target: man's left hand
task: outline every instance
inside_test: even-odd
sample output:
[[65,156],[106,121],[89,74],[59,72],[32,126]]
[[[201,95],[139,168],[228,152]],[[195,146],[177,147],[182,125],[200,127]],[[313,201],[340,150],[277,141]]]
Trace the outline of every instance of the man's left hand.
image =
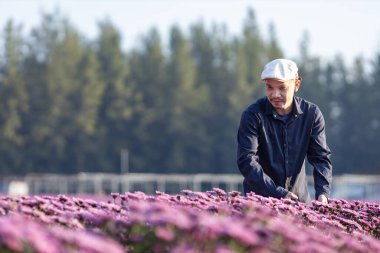
[[319,201],[323,203],[324,204],[328,204],[328,200],[326,196],[324,194],[320,194],[322,195],[319,195],[318,200]]

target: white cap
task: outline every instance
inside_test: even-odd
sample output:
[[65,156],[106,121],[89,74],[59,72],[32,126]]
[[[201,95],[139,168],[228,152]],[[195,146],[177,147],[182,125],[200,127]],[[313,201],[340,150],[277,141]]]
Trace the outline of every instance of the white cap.
[[298,75],[298,68],[295,62],[285,59],[276,59],[264,65],[264,69],[261,75],[261,80],[269,79],[271,78],[286,81],[286,80],[297,79]]

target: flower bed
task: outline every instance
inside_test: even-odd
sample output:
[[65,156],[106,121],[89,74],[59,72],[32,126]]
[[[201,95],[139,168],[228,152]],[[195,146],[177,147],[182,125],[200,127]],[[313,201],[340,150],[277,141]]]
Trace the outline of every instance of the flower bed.
[[32,196],[14,197],[6,196],[0,197],[0,252],[95,252],[117,253],[122,252],[216,252],[220,253],[237,252],[380,252],[380,211],[379,204],[360,201],[331,200],[327,206],[315,201],[311,207],[304,204],[285,199],[281,200],[263,197],[253,194],[242,197],[239,192],[227,192],[215,187],[212,191],[202,192],[193,192],[185,189],[179,194],[173,195],[157,192],[155,196],[148,196],[141,192],[120,194],[112,193],[109,201],[102,201],[61,195],[55,196]]

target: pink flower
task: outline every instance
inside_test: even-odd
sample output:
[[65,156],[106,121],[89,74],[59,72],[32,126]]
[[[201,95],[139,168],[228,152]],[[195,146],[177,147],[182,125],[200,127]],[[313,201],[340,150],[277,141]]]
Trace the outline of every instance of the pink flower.
[[159,227],[155,229],[155,233],[157,237],[163,240],[168,241],[172,241],[175,236],[174,232],[169,228],[167,227]]

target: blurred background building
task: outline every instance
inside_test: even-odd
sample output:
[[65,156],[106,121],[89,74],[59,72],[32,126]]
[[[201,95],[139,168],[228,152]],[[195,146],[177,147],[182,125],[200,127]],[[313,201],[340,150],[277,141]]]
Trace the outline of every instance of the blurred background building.
[[[155,195],[157,191],[172,194],[179,194],[182,190],[203,191],[207,191],[216,188],[224,189],[226,192],[237,191],[243,192],[242,177],[237,174],[167,174],[142,173],[120,174],[90,173],[81,173],[77,175],[45,174],[32,174],[22,178],[18,177],[8,177],[0,182],[0,192],[4,194],[15,195],[43,195],[50,194],[83,195],[93,196],[96,195],[109,195],[114,192],[120,192],[118,193],[141,191],[150,195]],[[330,197],[336,199],[378,201],[380,200],[380,175],[372,176],[356,174],[334,176],[334,182],[331,195]],[[314,186],[312,176],[308,177],[310,195],[314,198]]]

